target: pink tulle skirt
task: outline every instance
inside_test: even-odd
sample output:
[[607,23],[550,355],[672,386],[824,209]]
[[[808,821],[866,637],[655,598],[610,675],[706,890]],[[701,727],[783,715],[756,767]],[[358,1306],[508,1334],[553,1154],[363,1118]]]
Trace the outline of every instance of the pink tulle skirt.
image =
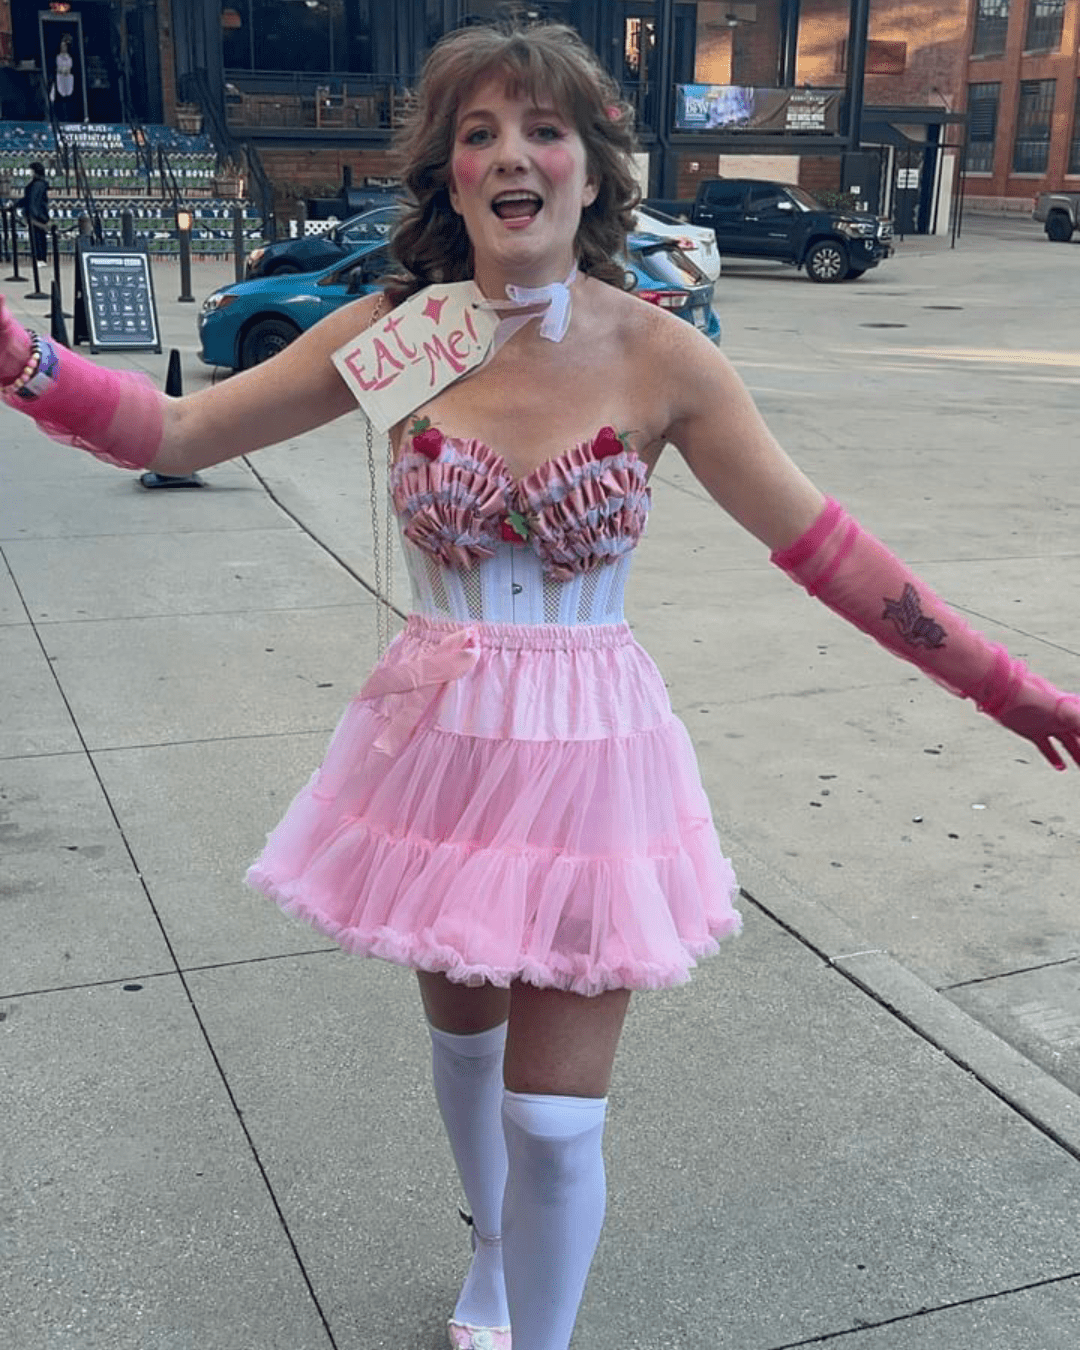
[[734,874],[719,845],[687,731],[674,715],[660,673],[626,626],[532,626],[450,622],[413,616],[344,714],[321,766],[293,802],[248,875],[249,883],[353,952],[372,955],[470,984],[519,981],[591,995],[612,988],[657,988],[685,981],[694,962],[740,928]]

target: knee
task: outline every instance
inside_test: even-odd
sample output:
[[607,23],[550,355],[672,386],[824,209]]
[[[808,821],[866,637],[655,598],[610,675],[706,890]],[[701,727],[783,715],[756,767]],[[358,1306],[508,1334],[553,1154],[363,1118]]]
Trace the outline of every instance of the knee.
[[559,1097],[505,1091],[503,1103],[503,1121],[510,1167],[521,1178],[541,1185],[546,1193],[554,1198],[561,1192],[574,1187],[585,1177],[594,1174],[598,1162],[602,1168],[602,1140],[607,1104],[607,1098]]

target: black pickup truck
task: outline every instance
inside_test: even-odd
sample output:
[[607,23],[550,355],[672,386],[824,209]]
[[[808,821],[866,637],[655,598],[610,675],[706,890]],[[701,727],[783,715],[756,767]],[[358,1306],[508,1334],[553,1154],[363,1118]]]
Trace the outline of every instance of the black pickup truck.
[[771,259],[804,268],[814,282],[829,283],[858,278],[893,252],[891,223],[865,212],[828,208],[799,186],[762,180],[725,178],[702,182],[695,201],[646,200],[643,204],[714,229],[721,256]]

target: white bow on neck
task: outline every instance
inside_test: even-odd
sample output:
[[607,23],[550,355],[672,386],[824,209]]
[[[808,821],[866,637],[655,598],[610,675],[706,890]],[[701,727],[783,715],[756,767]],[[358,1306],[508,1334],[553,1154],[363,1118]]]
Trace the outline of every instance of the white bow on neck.
[[534,288],[508,284],[505,289],[509,300],[484,300],[478,307],[498,312],[505,310],[515,311],[544,304],[545,309],[535,314],[522,314],[513,312],[501,318],[494,335],[491,351],[492,356],[513,335],[534,319],[541,318],[540,335],[553,342],[561,342],[568,330],[572,311],[572,298],[570,288],[579,273],[576,262],[564,282],[557,282]]

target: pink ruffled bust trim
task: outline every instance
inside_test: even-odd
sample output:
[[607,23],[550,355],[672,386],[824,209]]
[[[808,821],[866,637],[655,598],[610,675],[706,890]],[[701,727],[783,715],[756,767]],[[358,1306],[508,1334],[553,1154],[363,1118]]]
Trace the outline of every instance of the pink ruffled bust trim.
[[435,458],[430,451],[434,429],[425,432],[427,450],[410,449],[393,465],[391,492],[407,538],[450,568],[467,569],[492,556],[505,534],[503,525],[512,511],[526,522],[526,542],[536,550],[547,576],[566,582],[577,574],[613,562],[633,549],[644,532],[650,501],[646,465],[631,448],[599,456],[597,446],[617,439],[611,428],[604,428],[597,436],[544,463],[517,482],[509,472],[503,458],[481,441],[442,438]]

